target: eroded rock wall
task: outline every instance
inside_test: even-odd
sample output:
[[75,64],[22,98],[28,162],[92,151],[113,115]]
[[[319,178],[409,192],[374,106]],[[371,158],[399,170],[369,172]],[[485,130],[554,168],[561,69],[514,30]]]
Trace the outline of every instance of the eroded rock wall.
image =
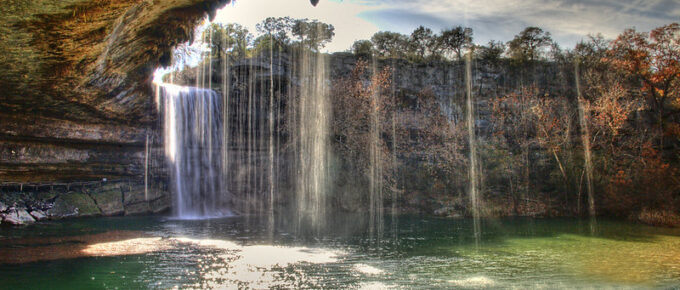
[[[140,186],[143,182],[145,173],[151,172],[153,176],[147,178],[147,183],[158,184],[163,180],[160,128],[154,102],[151,80],[155,68],[172,63],[172,49],[176,44],[188,41],[193,37],[194,28],[207,16],[213,17],[216,11],[230,0],[8,0],[0,4],[0,64],[0,195],[7,196],[26,184],[45,185],[90,181],[121,180]],[[104,215],[142,211],[123,209],[100,209]],[[67,194],[69,190],[56,187],[57,195]],[[18,204],[17,208],[32,209],[27,205]]]
[[147,137],[157,141],[157,113],[153,102],[151,80],[154,68],[171,63],[172,49],[176,44],[190,40],[196,25],[207,15],[214,15],[216,9],[230,1],[226,0],[172,0],[168,1],[110,0],[100,1],[68,0],[64,1],[33,0],[29,1],[6,1],[0,7],[0,63],[7,64],[0,67],[0,182],[43,182],[85,180],[139,176],[142,172]]

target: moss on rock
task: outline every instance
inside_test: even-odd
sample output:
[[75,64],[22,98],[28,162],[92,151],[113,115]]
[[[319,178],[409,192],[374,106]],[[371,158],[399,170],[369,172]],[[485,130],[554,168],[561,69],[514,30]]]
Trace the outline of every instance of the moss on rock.
[[124,209],[122,199],[122,192],[118,189],[112,189],[105,191],[99,191],[89,194],[94,200],[101,211],[102,214],[106,216],[119,215],[124,213]]
[[57,198],[53,207],[48,212],[49,217],[58,218],[77,216],[92,216],[101,215],[101,211],[92,198],[87,194],[79,192],[69,192]]

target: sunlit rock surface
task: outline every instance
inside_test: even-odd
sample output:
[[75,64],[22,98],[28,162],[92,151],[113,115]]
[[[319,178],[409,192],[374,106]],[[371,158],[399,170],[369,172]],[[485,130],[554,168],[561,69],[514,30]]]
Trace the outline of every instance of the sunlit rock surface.
[[3,222],[15,225],[22,225],[31,223],[35,221],[35,219],[24,209],[20,209],[16,210],[11,210],[6,214],[5,214],[3,218]]

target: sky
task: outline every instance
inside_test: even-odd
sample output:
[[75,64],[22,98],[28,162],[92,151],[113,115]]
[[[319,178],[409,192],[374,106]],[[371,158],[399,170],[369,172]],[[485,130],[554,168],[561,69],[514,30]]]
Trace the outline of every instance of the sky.
[[421,24],[437,32],[448,27],[463,26],[474,28],[474,43],[484,44],[491,40],[509,41],[527,26],[537,26],[551,33],[553,38],[563,47],[570,48],[589,34],[601,33],[607,38],[613,39],[625,29],[634,27],[640,31],[648,31],[656,27],[675,22],[680,22],[680,0],[475,0],[321,0],[317,6],[313,7],[308,0],[235,0],[217,13],[215,21],[224,23],[235,22],[248,27],[251,32],[256,32],[255,25],[267,17],[289,16],[293,18],[303,18],[316,19],[334,25],[336,34],[332,43],[328,44],[326,50],[331,52],[348,50],[356,39],[369,39],[376,31],[392,31],[408,34]]

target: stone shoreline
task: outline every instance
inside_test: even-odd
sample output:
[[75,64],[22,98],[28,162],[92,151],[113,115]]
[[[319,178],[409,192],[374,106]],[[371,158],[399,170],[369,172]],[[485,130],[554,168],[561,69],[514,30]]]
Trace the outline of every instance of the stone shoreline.
[[157,185],[146,188],[143,183],[127,180],[118,180],[116,181],[104,181],[75,183],[27,184],[3,184],[0,196],[0,224],[24,225],[47,219],[58,219],[74,217],[108,216],[131,215],[156,214],[168,211],[171,205],[171,201],[169,196],[162,186]]

